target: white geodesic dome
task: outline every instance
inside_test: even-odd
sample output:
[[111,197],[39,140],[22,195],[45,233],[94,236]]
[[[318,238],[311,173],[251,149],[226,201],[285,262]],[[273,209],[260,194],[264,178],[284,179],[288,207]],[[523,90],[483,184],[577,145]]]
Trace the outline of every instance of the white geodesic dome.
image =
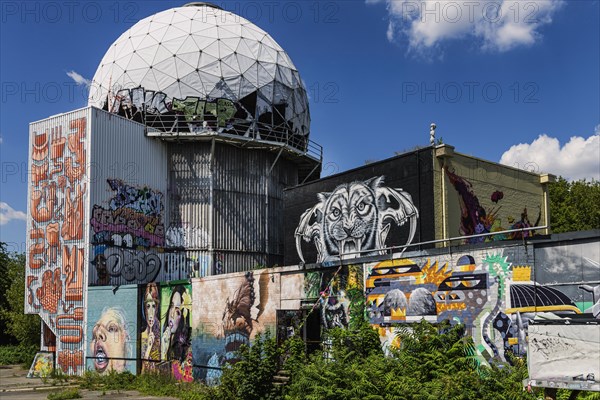
[[166,10],[141,20],[119,37],[109,48],[97,69],[90,89],[89,104],[133,118],[164,131],[210,129],[220,132],[247,136],[253,134],[262,139],[269,139],[294,136],[303,144],[308,138],[310,121],[307,95],[297,70],[287,53],[264,31],[244,18],[206,3],[191,3],[185,6]]

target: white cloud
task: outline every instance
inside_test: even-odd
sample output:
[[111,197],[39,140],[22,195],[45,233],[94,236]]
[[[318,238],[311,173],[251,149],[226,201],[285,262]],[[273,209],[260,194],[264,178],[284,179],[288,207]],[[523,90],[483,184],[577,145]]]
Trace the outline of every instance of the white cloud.
[[595,133],[587,138],[576,136],[571,137],[569,141],[561,147],[559,140],[542,134],[530,144],[523,143],[513,146],[502,155],[500,163],[511,166],[541,173],[549,173],[562,176],[569,180],[590,179],[600,180],[600,124],[595,129]]
[[91,82],[91,80],[85,78],[81,75],[73,70],[70,71],[66,73],[76,84],[82,86],[80,85],[90,86]]
[[26,215],[24,212],[15,210],[9,205],[5,202],[0,202],[0,225],[4,225],[13,220],[26,220]]
[[552,22],[552,16],[564,4],[563,0],[478,0],[474,1],[466,0],[366,0],[367,4],[385,3],[389,14],[388,28],[386,33],[388,40],[393,41],[408,39],[408,50],[420,53],[431,51],[445,41],[469,37],[478,40],[481,49],[503,52],[522,45],[531,45],[540,39],[539,27]]

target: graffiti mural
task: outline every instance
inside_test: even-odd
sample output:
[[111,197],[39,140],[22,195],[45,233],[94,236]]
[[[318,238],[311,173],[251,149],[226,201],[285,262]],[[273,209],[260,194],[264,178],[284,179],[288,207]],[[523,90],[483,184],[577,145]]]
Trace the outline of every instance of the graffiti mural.
[[304,288],[304,295],[306,299],[316,300],[315,306],[318,311],[322,330],[325,331],[332,328],[347,328],[353,316],[360,320],[364,315],[355,315],[362,312],[358,304],[363,302],[363,269],[361,265],[352,265],[337,271],[317,272],[310,272],[305,275]]
[[[283,101],[271,107],[265,101],[264,97],[258,96],[256,91],[237,101],[231,101],[238,96],[230,91],[230,98],[214,96],[208,99],[189,95],[185,99],[171,98],[161,91],[146,90],[141,87],[132,89],[115,90],[116,95],[104,104],[104,109],[136,121],[145,123],[164,132],[171,133],[183,131],[194,132],[214,131],[248,137],[256,134],[258,139],[287,141],[296,147],[304,150],[307,142],[308,125],[296,125],[289,119],[290,105]],[[225,89],[227,85],[221,85],[221,89]]]
[[161,319],[160,356],[160,360],[167,361],[166,365],[170,367],[170,372],[175,379],[188,382],[193,380],[191,333],[192,303],[192,289],[190,284],[186,281],[178,283],[176,282],[161,286],[160,311]]
[[392,224],[400,226],[409,223],[409,233],[406,245],[411,243],[415,234],[418,216],[418,211],[413,202],[410,194],[401,189],[383,186],[385,176],[378,176],[365,181],[342,184],[329,193],[319,193],[317,196],[319,200],[318,204],[303,213],[295,232],[296,248],[300,259],[305,262],[300,241],[313,242],[317,252],[317,262],[323,262],[337,259],[382,254],[381,249],[386,246],[386,240]]
[[[530,221],[527,207],[522,208],[519,212],[520,217],[516,217],[512,214],[507,214],[506,219],[507,225],[503,224],[500,214],[502,199],[504,199],[504,192],[497,190],[490,194],[490,201],[495,204],[485,208],[482,203],[474,191],[472,183],[466,179],[456,174],[447,167],[444,167],[446,175],[459,196],[460,212],[460,226],[458,234],[465,236],[497,232],[507,230],[528,228],[539,226],[541,219],[541,205],[537,206],[537,216],[533,225]],[[533,236],[536,231],[530,231],[514,232],[466,239],[466,243],[478,243],[486,241],[508,240],[521,239]]]
[[142,372],[151,372],[157,370],[157,365],[161,360],[161,331],[160,326],[161,320],[160,315],[160,291],[159,286],[155,283],[151,283],[140,287],[141,298],[139,304],[141,304],[140,310],[141,312],[140,356],[142,360]]
[[31,171],[29,185],[28,243],[26,269],[26,293],[25,312],[38,314],[57,338],[57,364],[63,373],[75,374],[83,372],[83,314],[84,302],[83,289],[85,277],[86,252],[84,224],[87,220],[84,206],[88,196],[88,176],[86,172],[86,161],[88,157],[87,140],[88,122],[83,110],[31,125],[30,158]]
[[368,316],[371,324],[377,327],[384,347],[396,345],[395,328],[398,324],[414,322],[424,319],[434,323],[447,320],[464,324],[475,342],[478,356],[483,360],[508,360],[507,353],[522,355],[527,351],[525,339],[529,320],[533,318],[536,312],[551,311],[558,314],[578,314],[582,312],[570,298],[557,289],[541,285],[533,281],[530,266],[514,264],[509,259],[521,260],[524,255],[512,250],[495,249],[490,251],[484,250],[471,254],[434,257],[419,257],[411,259],[396,259],[365,265],[366,281],[365,289]]
[[194,372],[194,377],[215,384],[220,376],[220,368],[226,363],[236,362],[235,352],[244,344],[249,344],[258,333],[269,331],[275,336],[276,324],[276,312],[279,301],[279,276],[266,270],[258,270],[241,274],[231,274],[225,279],[218,277],[194,280],[194,292],[199,294],[194,300],[195,308],[201,310],[194,319],[193,330],[194,365],[198,366]]
[[95,278],[90,281],[90,285],[108,285],[122,282],[131,283],[143,283],[155,280],[161,269],[163,263],[161,255],[165,242],[165,234],[162,219],[164,211],[163,194],[147,187],[134,187],[116,179],[107,179],[108,186],[113,193],[106,206],[93,205],[91,221],[93,251],[90,269],[90,276]]
[[162,193],[145,187],[137,188],[115,179],[107,179],[108,184],[114,195],[108,202],[108,207],[104,208],[98,205],[94,205],[90,223],[93,229],[94,235],[92,240],[94,244],[109,244],[115,246],[132,248],[139,246],[147,247],[164,246],[164,228],[162,224],[162,216],[164,209]]
[[209,243],[209,236],[206,230],[201,227],[193,226],[185,223],[180,226],[169,226],[166,233],[166,246],[176,248],[207,248]]
[[107,287],[88,288],[87,335],[88,348],[86,359],[86,369],[103,374],[107,374],[112,370],[119,372],[127,371],[135,374],[137,370],[136,366],[137,350],[137,307],[131,307],[132,303],[137,305],[138,295],[137,285],[124,285],[117,288]]
[[38,352],[35,357],[27,375],[27,378],[45,378],[50,377],[54,370],[54,352]]

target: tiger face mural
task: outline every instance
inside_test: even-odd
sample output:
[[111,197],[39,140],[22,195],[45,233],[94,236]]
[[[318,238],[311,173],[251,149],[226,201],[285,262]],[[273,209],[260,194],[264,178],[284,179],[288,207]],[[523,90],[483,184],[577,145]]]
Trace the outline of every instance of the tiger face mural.
[[317,262],[331,261],[336,259],[381,254],[392,223],[402,227],[409,220],[409,232],[406,244],[402,251],[413,241],[419,212],[413,204],[411,195],[401,189],[383,186],[384,176],[379,176],[360,182],[345,183],[336,187],[333,192],[317,194],[319,201],[315,206],[303,212],[295,232],[297,252],[301,260],[305,262],[301,246],[302,239],[306,242],[313,242],[317,251]]

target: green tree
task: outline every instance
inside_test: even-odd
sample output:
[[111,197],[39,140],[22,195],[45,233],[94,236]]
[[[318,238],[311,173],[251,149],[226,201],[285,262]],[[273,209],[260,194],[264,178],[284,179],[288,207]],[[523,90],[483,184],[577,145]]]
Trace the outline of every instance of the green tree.
[[279,360],[282,353],[278,347],[275,339],[271,337],[270,332],[267,331],[263,334],[258,334],[253,342],[251,346],[243,345],[237,353],[238,361],[229,367],[224,368],[220,384],[218,388],[219,392],[217,398],[225,400],[231,399],[258,400],[266,400],[279,398],[273,387],[273,377],[277,374]]
[[550,208],[551,227],[553,233],[588,230],[595,229],[600,229],[600,181],[592,180],[593,181],[580,180],[571,182],[560,176],[556,182],[549,186]]
[[2,324],[3,334],[9,336],[12,341],[24,346],[35,345],[39,345],[40,333],[40,320],[38,315],[34,315],[24,314],[25,282],[25,254],[11,254],[6,251],[6,245],[0,242],[0,272],[2,275],[0,282],[0,288],[2,291],[2,302],[0,302],[0,319]]
[[0,344],[10,343],[13,338],[9,336],[6,330],[6,321],[2,315],[1,310],[7,309],[9,303],[6,294],[7,291],[10,286],[10,281],[8,276],[9,264],[11,262],[11,258],[6,250],[5,243],[0,242]]

